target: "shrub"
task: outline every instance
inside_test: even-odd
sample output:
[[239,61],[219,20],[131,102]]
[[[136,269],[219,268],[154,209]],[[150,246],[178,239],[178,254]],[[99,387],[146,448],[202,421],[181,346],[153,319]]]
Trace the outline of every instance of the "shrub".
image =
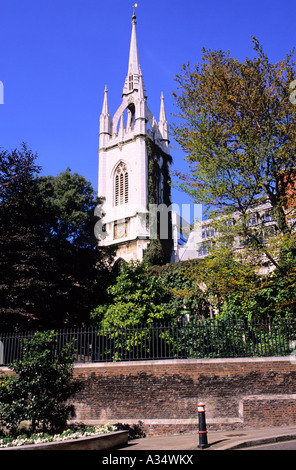
[[14,371],[13,375],[2,378],[0,390],[0,420],[12,434],[23,420],[31,421],[32,432],[41,427],[44,433],[46,430],[57,431],[64,429],[68,418],[73,408],[67,401],[81,386],[79,382],[73,380],[73,343],[67,343],[58,351],[57,346],[57,335],[52,331],[36,332],[32,338],[23,340],[22,359],[14,362],[10,367]]

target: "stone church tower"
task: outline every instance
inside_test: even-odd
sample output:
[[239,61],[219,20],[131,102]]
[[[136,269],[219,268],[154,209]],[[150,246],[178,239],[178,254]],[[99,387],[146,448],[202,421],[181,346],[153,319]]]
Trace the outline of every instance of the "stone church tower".
[[[144,250],[158,239],[161,243],[166,262],[171,261],[172,247],[171,213],[167,210],[171,205],[170,174],[170,167],[171,159],[169,151],[168,123],[166,117],[163,95],[161,93],[160,112],[158,124],[148,107],[146,93],[139,61],[136,27],[136,17],[135,10],[132,19],[132,30],[127,75],[124,83],[122,95],[122,102],[112,119],[109,113],[107,86],[105,90],[102,112],[100,118],[99,147],[99,179],[98,196],[104,198],[103,213],[104,235],[99,242],[100,246],[116,245],[116,257],[128,261],[132,259],[143,259]],[[156,213],[157,219],[156,226],[151,221],[151,208],[165,209]],[[165,224],[167,230],[163,230]]]

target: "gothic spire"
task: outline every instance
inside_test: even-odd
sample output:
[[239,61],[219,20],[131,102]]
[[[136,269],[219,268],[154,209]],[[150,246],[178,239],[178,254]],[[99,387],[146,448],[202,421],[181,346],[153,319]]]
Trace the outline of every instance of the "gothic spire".
[[123,95],[128,94],[138,89],[139,77],[141,74],[138,49],[136,27],[136,21],[135,8],[137,5],[136,3],[133,8],[134,8],[132,19],[132,29],[129,54],[128,73],[125,82],[123,90]]
[[132,24],[132,29],[131,40],[130,45],[129,60],[128,72],[139,73],[139,61],[138,46],[137,42],[136,25],[136,18],[135,11],[132,18],[133,19]]

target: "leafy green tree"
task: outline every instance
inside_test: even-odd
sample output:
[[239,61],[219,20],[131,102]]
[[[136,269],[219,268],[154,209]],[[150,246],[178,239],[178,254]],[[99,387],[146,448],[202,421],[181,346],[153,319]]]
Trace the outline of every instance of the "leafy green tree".
[[[271,263],[284,274],[286,269],[278,263],[278,258],[269,250],[269,246],[262,241],[262,229],[257,230],[249,227],[250,211],[254,210],[260,202],[268,202],[273,210],[279,246],[283,247],[291,237],[293,228],[287,221],[287,213],[284,209],[287,204],[287,197],[295,189],[296,145],[296,108],[289,100],[289,85],[295,78],[295,66],[291,52],[282,60],[275,64],[271,62],[256,38],[253,38],[254,57],[241,62],[236,58],[231,58],[229,52],[203,50],[202,62],[192,69],[184,64],[182,73],[176,77],[179,87],[175,97],[179,112],[180,124],[174,124],[174,137],[185,152],[189,167],[189,175],[179,174],[181,188],[188,192],[196,202],[204,204],[206,211],[214,210],[216,215],[238,213],[240,224],[236,226],[237,233],[267,256]],[[295,243],[289,245],[291,254],[295,257]]]
[[158,276],[168,298],[167,302],[169,306],[175,313],[175,319],[180,320],[185,312],[189,314],[191,319],[196,316],[197,318],[207,317],[209,313],[209,305],[207,297],[201,287],[201,285],[196,282],[196,271],[201,260],[190,260],[177,263],[169,264],[162,266],[156,266],[150,267],[149,271],[150,275]]
[[190,281],[190,291],[197,293],[199,289],[203,293],[199,295],[208,306],[209,310],[214,309],[215,314],[219,313],[222,307],[229,297],[238,293],[243,298],[247,296],[251,296],[252,292],[256,291],[260,285],[260,279],[256,274],[253,266],[251,266],[244,262],[238,261],[235,254],[232,250],[223,247],[212,251],[207,257],[193,263],[189,263],[184,272],[184,276]]
[[279,319],[284,318],[288,320],[295,318],[296,297],[296,270],[289,270],[289,276],[282,276],[276,271],[274,275],[266,277],[259,283],[255,287],[243,290],[235,290],[229,293],[225,298],[221,306],[220,313],[220,318],[243,318],[249,320],[268,319],[266,318]]
[[90,309],[102,300],[112,272],[110,264],[113,255],[107,251],[98,248],[94,234],[94,210],[98,201],[94,191],[89,183],[81,176],[68,169],[55,177],[40,177],[40,168],[36,164],[37,157],[23,144],[20,150],[0,151],[0,309],[1,329],[28,328],[46,328],[61,327],[67,324],[75,325],[88,322]]
[[93,248],[97,246],[96,239],[94,235],[94,227],[96,220],[94,213],[95,207],[100,201],[90,183],[83,176],[76,173],[72,173],[69,167],[66,171],[62,172],[55,177],[51,176],[43,176],[39,178],[39,186],[41,194],[49,216],[51,216],[51,225],[50,227],[51,235],[62,240],[68,240],[73,245],[84,248]]
[[104,301],[106,290],[113,277],[113,273],[111,265],[113,258],[113,249],[99,248],[94,233],[94,227],[97,219],[94,215],[95,208],[100,201],[90,183],[81,175],[74,173],[68,168],[65,172],[60,173],[55,177],[41,177],[39,183],[41,195],[46,207],[46,212],[50,217],[50,224],[49,229],[52,248],[56,253],[59,264],[59,271],[61,275],[58,282],[62,293],[59,299],[55,299],[55,309],[63,313],[63,320],[74,324],[89,323],[89,311],[100,302]]
[[0,395],[0,419],[13,433],[23,420],[30,420],[33,433],[41,426],[43,433],[47,430],[54,431],[64,429],[73,407],[68,402],[69,398],[80,388],[80,383],[73,380],[73,343],[68,343],[57,351],[57,335],[52,331],[35,333],[31,339],[23,339],[23,355],[22,359],[14,362],[11,367],[14,373],[1,380]]
[[154,239],[152,240],[151,240],[148,246],[144,251],[143,258],[144,263],[145,263],[150,266],[161,265],[165,264],[165,259],[163,250],[160,239]]
[[148,266],[144,263],[136,261],[122,264],[120,272],[114,284],[107,289],[110,297],[109,303],[99,306],[92,311],[91,316],[93,323],[108,328],[127,327],[142,324],[151,324],[157,322],[169,321],[174,318],[174,309],[169,305],[170,297],[160,277],[151,275]]
[[48,254],[45,244],[46,228],[43,223],[44,204],[39,195],[37,176],[40,170],[36,163],[36,156],[23,144],[20,150],[16,149],[10,152],[6,151],[0,151],[0,300],[1,325],[3,329],[10,324],[14,325],[19,322],[26,322],[35,319],[35,312],[32,304],[34,301],[31,293],[35,292],[39,297],[39,292],[50,288],[51,280],[49,276],[43,278],[43,269],[53,265],[53,260]]

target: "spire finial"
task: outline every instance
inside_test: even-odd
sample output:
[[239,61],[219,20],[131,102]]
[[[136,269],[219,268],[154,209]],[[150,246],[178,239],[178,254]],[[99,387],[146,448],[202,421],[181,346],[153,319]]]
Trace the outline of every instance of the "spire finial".
[[104,99],[103,103],[102,114],[107,115],[105,116],[109,115],[108,98],[107,94],[108,92],[107,85],[105,85],[104,94]]
[[138,5],[136,2],[133,6],[133,16],[132,17],[133,23],[136,19],[136,15],[135,8],[139,7],[138,6]]

